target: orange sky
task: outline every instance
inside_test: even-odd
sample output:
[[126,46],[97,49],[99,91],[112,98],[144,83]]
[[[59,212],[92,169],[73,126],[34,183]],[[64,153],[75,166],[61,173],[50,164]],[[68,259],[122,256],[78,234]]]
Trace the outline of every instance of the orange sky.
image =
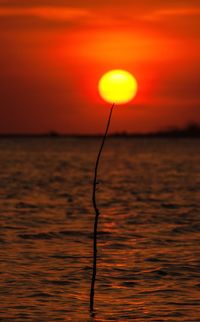
[[111,131],[143,132],[157,130],[173,126],[182,126],[192,121],[200,121],[200,4],[199,0],[180,1],[141,0],[136,4],[131,0],[94,1],[90,0],[81,1],[53,0],[0,0],[0,133],[30,133],[47,132],[53,130],[64,133],[102,133],[108,114],[108,104],[102,101],[97,92],[98,81],[102,74],[108,70],[115,68],[126,69],[134,74],[139,84],[139,91],[136,99],[127,105],[117,107],[113,116],[112,127]]

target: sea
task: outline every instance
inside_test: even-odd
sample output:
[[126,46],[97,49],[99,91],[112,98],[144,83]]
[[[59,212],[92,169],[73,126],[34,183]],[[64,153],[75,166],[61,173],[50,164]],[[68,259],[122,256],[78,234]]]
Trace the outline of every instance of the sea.
[[0,138],[0,322],[45,321],[57,321],[90,322],[100,321],[173,322],[200,322],[200,139],[108,137],[102,154],[98,173],[97,202],[100,213],[98,231],[97,273],[96,278],[94,311],[92,315],[89,310],[89,296],[92,271],[94,210],[92,204],[92,187],[95,163],[101,138],[56,137],[32,138]]

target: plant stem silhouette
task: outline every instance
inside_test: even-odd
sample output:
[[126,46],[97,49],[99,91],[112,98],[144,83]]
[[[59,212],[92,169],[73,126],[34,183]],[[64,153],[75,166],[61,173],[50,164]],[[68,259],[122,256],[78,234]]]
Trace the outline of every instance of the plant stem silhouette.
[[97,235],[98,221],[100,213],[100,212],[97,206],[96,199],[96,188],[97,182],[98,168],[101,155],[104,145],[107,135],[110,123],[113,110],[115,104],[113,102],[110,112],[106,128],[98,154],[96,161],[94,174],[93,187],[92,200],[93,206],[95,213],[94,227],[93,238],[93,268],[91,284],[90,295],[90,312],[92,313],[94,309],[94,305],[95,281],[96,277],[97,257]]

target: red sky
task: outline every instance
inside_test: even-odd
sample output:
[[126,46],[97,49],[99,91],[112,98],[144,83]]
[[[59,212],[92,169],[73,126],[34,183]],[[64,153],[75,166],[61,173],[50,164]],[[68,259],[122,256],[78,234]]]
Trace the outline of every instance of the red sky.
[[189,122],[194,121],[200,122],[200,0],[181,1],[177,0],[162,1],[158,0],[141,0],[137,3],[131,0],[118,1],[70,0],[0,0],[0,133],[30,133],[47,132],[53,130],[64,133],[103,133],[110,106],[99,97],[97,88],[98,80],[104,72],[114,68],[126,69],[135,75],[139,84],[139,91],[136,99],[127,105],[117,107],[114,112],[111,131],[143,132],[157,130],[173,126],[183,126]]

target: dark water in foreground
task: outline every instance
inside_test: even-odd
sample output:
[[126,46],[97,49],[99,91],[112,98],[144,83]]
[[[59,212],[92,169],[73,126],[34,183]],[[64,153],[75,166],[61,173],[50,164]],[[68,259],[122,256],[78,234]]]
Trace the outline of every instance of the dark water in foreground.
[[1,306],[0,321],[167,321],[200,321],[200,157],[200,141],[153,139],[149,140],[135,139],[108,139],[101,163],[100,174],[101,180],[98,193],[98,203],[101,210],[99,241],[99,254],[96,290],[96,316],[90,319],[88,308],[92,255],[93,210],[91,204],[91,186],[95,159],[99,144],[99,139],[6,139],[0,141],[0,193],[1,233],[0,237],[1,249],[0,300]]

